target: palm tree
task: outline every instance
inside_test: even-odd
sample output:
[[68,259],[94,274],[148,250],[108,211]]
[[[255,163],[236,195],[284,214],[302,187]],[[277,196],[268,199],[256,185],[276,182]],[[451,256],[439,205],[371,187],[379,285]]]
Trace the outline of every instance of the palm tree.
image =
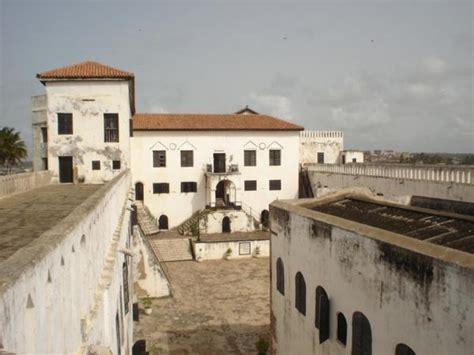
[[7,171],[10,172],[12,167],[20,164],[23,159],[27,157],[27,151],[26,146],[24,142],[20,137],[20,133],[15,131],[15,129],[7,127],[0,128],[0,165],[4,165],[7,167]]

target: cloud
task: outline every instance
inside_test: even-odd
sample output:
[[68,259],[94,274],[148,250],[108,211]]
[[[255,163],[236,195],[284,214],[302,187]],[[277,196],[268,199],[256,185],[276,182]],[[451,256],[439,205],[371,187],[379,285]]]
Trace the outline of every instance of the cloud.
[[340,126],[353,130],[358,130],[376,126],[376,125],[385,124],[391,121],[388,104],[384,100],[379,98],[371,99],[370,98],[356,103],[334,107],[331,108],[331,118]]
[[439,58],[435,56],[431,56],[423,59],[422,60],[420,64],[420,68],[423,73],[430,75],[440,75],[445,74],[448,68],[446,62]]
[[250,98],[252,105],[256,111],[278,117],[279,118],[290,120],[293,118],[291,107],[291,100],[287,97],[282,95],[272,94],[263,94],[251,93]]

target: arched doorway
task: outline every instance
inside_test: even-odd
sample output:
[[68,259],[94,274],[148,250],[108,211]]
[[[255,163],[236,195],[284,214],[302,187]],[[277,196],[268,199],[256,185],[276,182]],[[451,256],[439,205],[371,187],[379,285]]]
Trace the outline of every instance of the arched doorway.
[[146,351],[146,340],[142,340],[144,339],[136,341],[132,348],[132,355],[148,355],[149,353],[150,352]]
[[232,181],[228,180],[221,180],[216,186],[216,190],[215,194],[216,200],[216,207],[222,207],[231,206],[235,204],[236,200],[236,190],[235,185]]
[[269,211],[267,210],[262,210],[261,215],[261,222],[263,227],[268,228],[269,226]]
[[168,228],[168,217],[165,215],[161,215],[159,218],[159,229],[167,230]]
[[135,185],[135,200],[138,201],[143,201],[144,199],[144,188],[143,183],[139,182],[138,181]]
[[231,221],[229,217],[227,216],[225,216],[222,221],[222,232],[225,233],[230,233],[231,231]]

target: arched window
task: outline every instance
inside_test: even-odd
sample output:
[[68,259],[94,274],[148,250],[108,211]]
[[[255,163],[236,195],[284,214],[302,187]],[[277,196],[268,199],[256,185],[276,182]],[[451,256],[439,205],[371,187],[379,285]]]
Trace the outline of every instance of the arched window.
[[301,272],[298,272],[295,277],[295,306],[301,314],[306,315],[306,286],[304,278]]
[[416,355],[416,354],[410,347],[405,344],[399,343],[396,347],[395,355]]
[[159,218],[159,229],[167,230],[168,228],[168,217],[165,215],[161,215]]
[[283,295],[284,295],[284,266],[282,261],[281,258],[279,258],[277,259],[276,268],[277,288],[278,291]]
[[344,315],[342,313],[338,313],[337,316],[337,340],[341,342],[344,345],[346,345],[347,339],[347,322]]
[[269,226],[269,211],[267,210],[262,210],[261,215],[261,222],[263,227],[268,228]]
[[356,312],[353,314],[352,325],[352,355],[372,355],[371,342],[372,344],[371,329],[370,324],[367,318],[360,312]]
[[329,338],[329,300],[326,291],[320,286],[316,287],[315,310],[315,327],[319,329],[319,343],[321,344]]
[[227,216],[225,216],[222,221],[222,232],[225,233],[230,233],[231,231],[231,221],[229,217]]
[[143,201],[144,199],[144,188],[143,183],[139,182],[138,181],[135,185],[135,200],[139,201]]

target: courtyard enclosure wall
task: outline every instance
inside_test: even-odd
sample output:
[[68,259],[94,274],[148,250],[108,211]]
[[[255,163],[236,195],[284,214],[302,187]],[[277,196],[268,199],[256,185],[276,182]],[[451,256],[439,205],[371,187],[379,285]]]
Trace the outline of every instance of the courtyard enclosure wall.
[[[57,182],[59,178],[59,168],[58,157],[73,157],[73,163],[75,179],[83,180],[88,183],[101,183],[111,179],[130,167],[130,124],[131,114],[129,96],[129,83],[123,80],[111,81],[101,81],[85,80],[87,81],[47,82],[46,86],[47,100],[47,134],[48,138],[47,147],[48,167],[53,173],[53,181]],[[118,114],[119,135],[118,142],[104,142],[104,117],[106,113]],[[58,134],[58,113],[72,113],[72,134]],[[100,169],[92,170],[92,161],[100,161]],[[113,161],[120,161],[120,169],[113,169]]]
[[130,270],[123,265],[131,265],[131,259],[119,250],[130,248],[130,223],[129,200],[130,174],[127,170],[97,191],[58,224],[12,256],[0,264],[0,341],[4,351],[22,354],[31,353],[56,354],[85,354],[90,345],[101,346],[115,353],[130,353],[132,344],[132,315],[130,299],[126,299],[124,275],[129,276],[128,295],[132,294],[132,280]]
[[243,211],[229,210],[218,210],[210,213],[206,215],[200,219],[200,234],[223,233],[223,221],[226,216],[230,220],[229,226],[230,232],[251,232],[258,230],[259,224],[256,225],[256,221],[255,218],[247,214]]
[[51,182],[52,174],[50,171],[43,171],[39,172],[35,172],[9,175],[4,176],[0,176],[0,198],[8,196],[17,193],[25,192],[29,190],[43,186],[48,184]]
[[[271,283],[273,349],[279,354],[351,354],[354,312],[360,312],[368,319],[371,330],[372,354],[394,354],[397,344],[406,344],[418,354],[469,354],[474,347],[472,332],[474,326],[472,296],[474,292],[474,262],[471,254],[423,242],[382,230],[313,211],[294,204],[277,201],[272,204],[270,212],[272,231],[271,256]],[[329,299],[329,339],[319,344],[319,331],[315,326],[315,296],[318,285],[325,290]],[[299,271],[303,275],[306,287],[306,315],[301,314],[295,307],[295,276]],[[342,314],[347,322],[347,337],[346,346],[337,340],[337,314]],[[278,259],[282,260],[284,273],[284,296],[277,289],[276,265]]]
[[426,166],[369,164],[328,165],[312,165],[308,167],[308,173],[315,196],[319,197],[342,188],[355,187],[368,187],[372,192],[392,201],[405,204],[409,203],[411,196],[415,195],[443,199],[470,202],[474,202],[474,168],[462,166]]
[[300,149],[299,156],[300,164],[305,165],[318,163],[318,153],[322,153],[323,161],[320,163],[331,164],[335,164],[339,162],[340,154],[343,149],[343,132],[339,131],[302,131],[300,134]]
[[231,249],[231,253],[228,256],[232,259],[254,257],[252,256],[268,257],[270,250],[270,240],[247,240],[245,241],[236,241],[214,242],[193,242],[194,253],[197,260],[214,260],[223,259],[226,255],[229,248]]
[[[230,180],[235,193],[231,197],[238,204],[260,215],[262,210],[268,210],[269,203],[276,199],[289,199],[298,197],[298,131],[226,131],[224,135],[222,131],[135,131],[132,140],[132,184],[142,183],[144,188],[144,203],[156,218],[167,214],[170,228],[177,226],[197,211],[204,209],[208,205],[215,204],[216,186],[222,180]],[[225,153],[226,173],[207,172],[208,165],[213,166],[213,153]],[[153,167],[153,151],[166,151],[166,167]],[[180,152],[184,150],[193,151],[193,167],[181,167]],[[256,152],[256,166],[244,166],[244,150],[252,150]],[[269,165],[269,150],[281,150],[281,165],[273,166]],[[181,182],[197,182],[197,192],[181,192]],[[153,193],[153,183],[169,183],[169,193]],[[245,180],[256,180],[256,191],[244,191]],[[281,190],[269,190],[270,180],[281,180]],[[228,168],[234,166],[233,172]]]

